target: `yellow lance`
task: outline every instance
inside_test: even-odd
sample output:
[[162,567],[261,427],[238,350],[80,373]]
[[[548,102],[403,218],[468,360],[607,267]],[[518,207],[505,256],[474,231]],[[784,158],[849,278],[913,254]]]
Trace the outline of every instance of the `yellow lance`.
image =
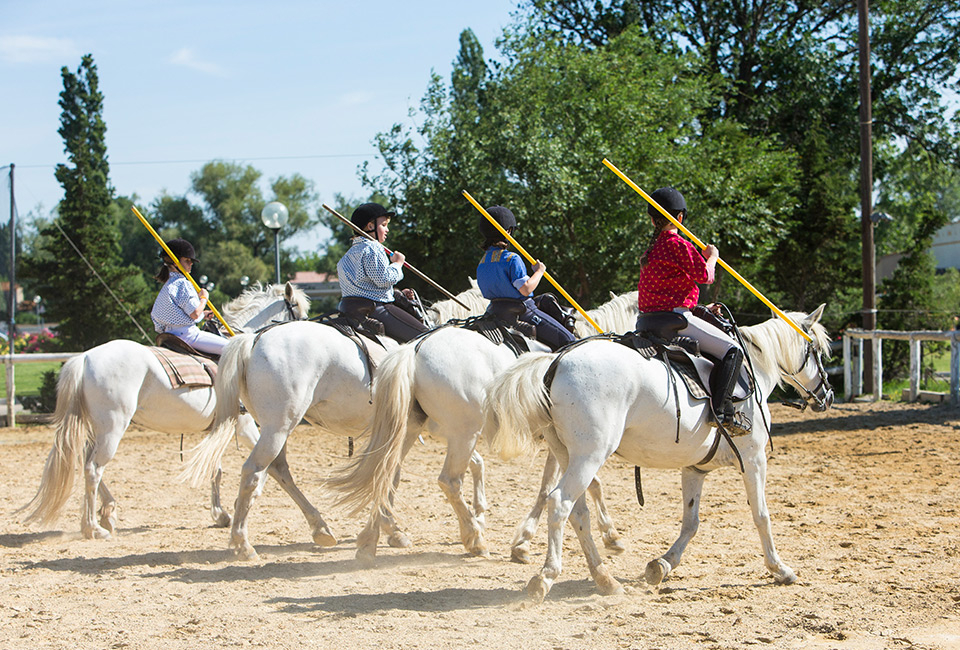
[[[706,245],[655,201],[615,166],[605,158],[601,162],[617,175],[676,226],[696,245],[702,249],[706,248]],[[718,258],[718,263],[744,286],[765,304],[778,316],[784,320],[808,341],[812,341],[810,335],[805,332],[790,318],[724,261]]]
[[[504,235],[509,243],[515,247],[531,264],[536,264],[536,260],[470,195],[465,189],[462,193],[484,217]],[[603,333],[602,329],[581,307],[552,277],[549,273],[545,271],[543,277],[549,281],[576,310],[599,332]]]
[[[188,272],[184,269],[176,255],[173,254],[166,244],[135,206],[132,206],[132,211],[160,245],[164,251],[174,262],[179,270],[191,283],[199,295],[201,289]],[[225,327],[230,336],[234,336],[235,333],[214,306],[208,302],[208,306],[212,312]]]

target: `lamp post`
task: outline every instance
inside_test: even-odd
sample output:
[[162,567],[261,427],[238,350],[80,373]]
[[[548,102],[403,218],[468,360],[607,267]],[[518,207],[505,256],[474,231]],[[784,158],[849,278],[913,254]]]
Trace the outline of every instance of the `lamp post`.
[[279,231],[288,221],[289,215],[287,207],[276,200],[265,205],[261,213],[261,219],[263,224],[274,232],[275,246],[275,272],[277,285],[281,283],[280,266]]
[[42,330],[44,325],[42,315],[42,309],[41,305],[42,299],[40,295],[36,295],[33,300],[40,330]]

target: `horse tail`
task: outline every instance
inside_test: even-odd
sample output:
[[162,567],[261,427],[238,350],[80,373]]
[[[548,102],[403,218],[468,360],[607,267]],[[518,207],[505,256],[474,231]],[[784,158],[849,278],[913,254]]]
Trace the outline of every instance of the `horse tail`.
[[484,421],[483,434],[491,450],[505,460],[524,454],[532,453],[538,438],[545,429],[552,426],[549,395],[542,379],[556,355],[552,353],[529,353],[523,355],[505,371],[497,376],[491,383],[484,402]]
[[341,472],[330,479],[327,484],[345,493],[337,500],[337,504],[351,508],[351,516],[357,516],[369,505],[378,510],[388,508],[395,491],[394,480],[402,459],[408,433],[407,422],[414,404],[413,392],[416,364],[416,348],[411,345],[403,345],[387,355],[378,369],[374,383],[373,414],[369,437],[365,449]]
[[38,492],[31,501],[16,512],[31,510],[24,518],[25,523],[38,522],[42,525],[50,525],[58,518],[71,494],[77,467],[82,466],[84,450],[87,443],[93,441],[93,434],[88,422],[87,414],[81,391],[86,355],[79,355],[69,359],[61,369],[57,385],[57,399],[53,422],[55,428],[54,441],[45,463]]
[[237,431],[240,414],[240,396],[245,393],[246,381],[246,368],[257,334],[245,333],[232,337],[221,354],[214,387],[216,395],[216,416],[207,436],[188,452],[189,456],[184,468],[178,477],[181,482],[189,482],[194,488],[214,479],[230,441]]

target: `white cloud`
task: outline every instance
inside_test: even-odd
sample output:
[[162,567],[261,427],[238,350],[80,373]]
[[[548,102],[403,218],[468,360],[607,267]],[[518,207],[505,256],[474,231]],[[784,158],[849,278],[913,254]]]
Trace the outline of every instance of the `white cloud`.
[[172,64],[186,67],[203,73],[209,75],[221,77],[226,76],[224,70],[217,64],[199,60],[193,50],[185,47],[178,50],[169,57],[168,62]]
[[14,35],[0,35],[0,61],[11,63],[35,63],[58,62],[73,58],[80,52],[71,39],[67,39]]

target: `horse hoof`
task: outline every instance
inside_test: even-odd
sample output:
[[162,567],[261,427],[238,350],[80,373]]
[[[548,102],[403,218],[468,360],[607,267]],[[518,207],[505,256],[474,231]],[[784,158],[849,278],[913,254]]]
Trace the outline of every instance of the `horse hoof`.
[[528,544],[521,545],[511,548],[511,561],[516,563],[525,564],[529,564],[531,560],[529,548]]
[[337,539],[328,531],[316,531],[313,535],[313,540],[316,545],[323,547],[331,547],[337,545]]
[[526,589],[529,599],[536,604],[539,604],[543,602],[548,591],[548,588],[542,575],[536,575],[529,582]]
[[412,547],[412,543],[408,536],[402,532],[398,531],[389,535],[387,542],[390,547],[397,548],[408,548]]
[[370,568],[374,566],[376,562],[376,549],[358,548],[356,554],[356,559],[363,567]]
[[254,561],[258,559],[258,555],[254,548],[249,544],[243,544],[234,549],[235,554],[237,558],[243,561]]
[[95,526],[84,530],[82,532],[85,539],[99,539],[106,540],[111,538],[111,532],[107,529],[100,526]]
[[100,523],[103,530],[107,531],[107,538],[114,536],[116,533],[116,520],[113,516],[108,518],[101,519]]
[[604,544],[607,550],[614,553],[622,553],[627,549],[621,541],[619,537],[614,538],[604,538]]
[[219,528],[227,528],[231,526],[232,522],[232,518],[230,514],[226,512],[221,510],[218,514],[213,514],[214,527]]
[[664,580],[672,568],[667,561],[662,558],[659,558],[648,563],[645,570],[644,576],[647,583],[654,586],[658,585]]
[[782,572],[774,575],[775,581],[777,584],[788,585],[796,583],[798,578],[795,572],[791,569],[785,566]]
[[624,593],[624,590],[622,586],[616,579],[609,575],[596,579],[596,581],[599,593],[604,596],[619,595]]

